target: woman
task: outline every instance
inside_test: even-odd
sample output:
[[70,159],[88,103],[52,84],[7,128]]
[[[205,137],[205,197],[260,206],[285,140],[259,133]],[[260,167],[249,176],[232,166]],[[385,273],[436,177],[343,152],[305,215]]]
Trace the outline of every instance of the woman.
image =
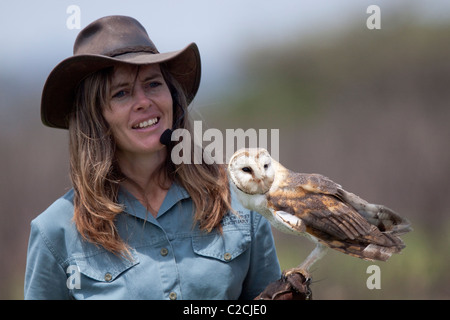
[[44,87],[41,106],[42,121],[46,126],[69,129],[70,147],[70,172],[73,188],[32,221],[25,280],[25,299],[253,299],[270,283],[281,276],[269,224],[260,215],[244,209],[230,192],[225,168],[216,164],[174,164],[170,158],[172,144],[159,140],[167,129],[189,128],[187,108],[198,89],[200,78],[200,59],[197,47],[194,43],[182,50],[170,53],[159,53],[140,23],[130,17],[110,16],[95,21],[81,31],[75,42],[73,56],[61,62],[50,74]]

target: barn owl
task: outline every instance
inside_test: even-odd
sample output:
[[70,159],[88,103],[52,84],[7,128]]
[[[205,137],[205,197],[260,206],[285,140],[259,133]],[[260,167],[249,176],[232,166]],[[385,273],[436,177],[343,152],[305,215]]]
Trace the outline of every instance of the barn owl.
[[228,173],[234,189],[242,205],[263,215],[276,228],[285,233],[305,236],[317,244],[302,264],[285,272],[285,276],[295,272],[303,274],[306,279],[310,278],[309,270],[313,264],[323,257],[329,247],[349,255],[367,260],[378,260],[385,261],[394,253],[399,253],[405,246],[399,236],[411,230],[410,223],[387,207],[369,203],[352,193],[346,191],[338,184],[319,174],[307,174],[294,172],[287,169],[271,157],[266,149],[239,149],[230,159],[228,167]]

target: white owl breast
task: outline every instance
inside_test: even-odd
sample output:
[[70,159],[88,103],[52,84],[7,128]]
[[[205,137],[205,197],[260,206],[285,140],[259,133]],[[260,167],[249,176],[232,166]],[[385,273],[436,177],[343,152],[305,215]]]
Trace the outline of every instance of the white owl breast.
[[259,213],[265,217],[274,227],[283,232],[289,234],[300,235],[305,235],[304,232],[295,229],[290,226],[298,226],[302,223],[300,219],[288,213],[280,211],[275,212],[268,208],[267,201],[265,194],[254,194],[254,195],[245,193],[240,190],[233,184],[231,184],[238,198],[242,205],[248,209],[255,211]]
[[238,189],[234,183],[231,183],[231,187],[232,186],[234,191],[242,205],[248,209],[259,212],[260,209],[265,208],[266,208],[267,204],[267,202],[266,198],[264,194],[248,194],[243,192],[239,189]]

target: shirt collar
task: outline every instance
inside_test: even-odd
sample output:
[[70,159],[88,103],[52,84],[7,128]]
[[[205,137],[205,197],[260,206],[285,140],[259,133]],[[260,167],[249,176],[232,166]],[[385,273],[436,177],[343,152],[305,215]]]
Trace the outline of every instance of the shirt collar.
[[[141,203],[129,192],[125,188],[121,186],[119,190],[118,199],[119,203],[124,205],[124,211],[129,214],[145,220],[150,220],[154,219],[153,217]],[[172,208],[175,204],[184,199],[190,198],[189,193],[181,186],[174,182],[169,189],[158,212],[157,217],[158,218],[164,214]]]

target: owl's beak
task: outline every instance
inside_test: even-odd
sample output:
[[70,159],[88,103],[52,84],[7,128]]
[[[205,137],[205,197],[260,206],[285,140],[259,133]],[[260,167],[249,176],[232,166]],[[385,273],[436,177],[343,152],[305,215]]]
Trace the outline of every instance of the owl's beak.
[[269,177],[265,177],[261,179],[255,179],[254,181],[260,186],[261,192],[262,193],[267,193],[271,187],[273,182],[273,179],[267,178]]

